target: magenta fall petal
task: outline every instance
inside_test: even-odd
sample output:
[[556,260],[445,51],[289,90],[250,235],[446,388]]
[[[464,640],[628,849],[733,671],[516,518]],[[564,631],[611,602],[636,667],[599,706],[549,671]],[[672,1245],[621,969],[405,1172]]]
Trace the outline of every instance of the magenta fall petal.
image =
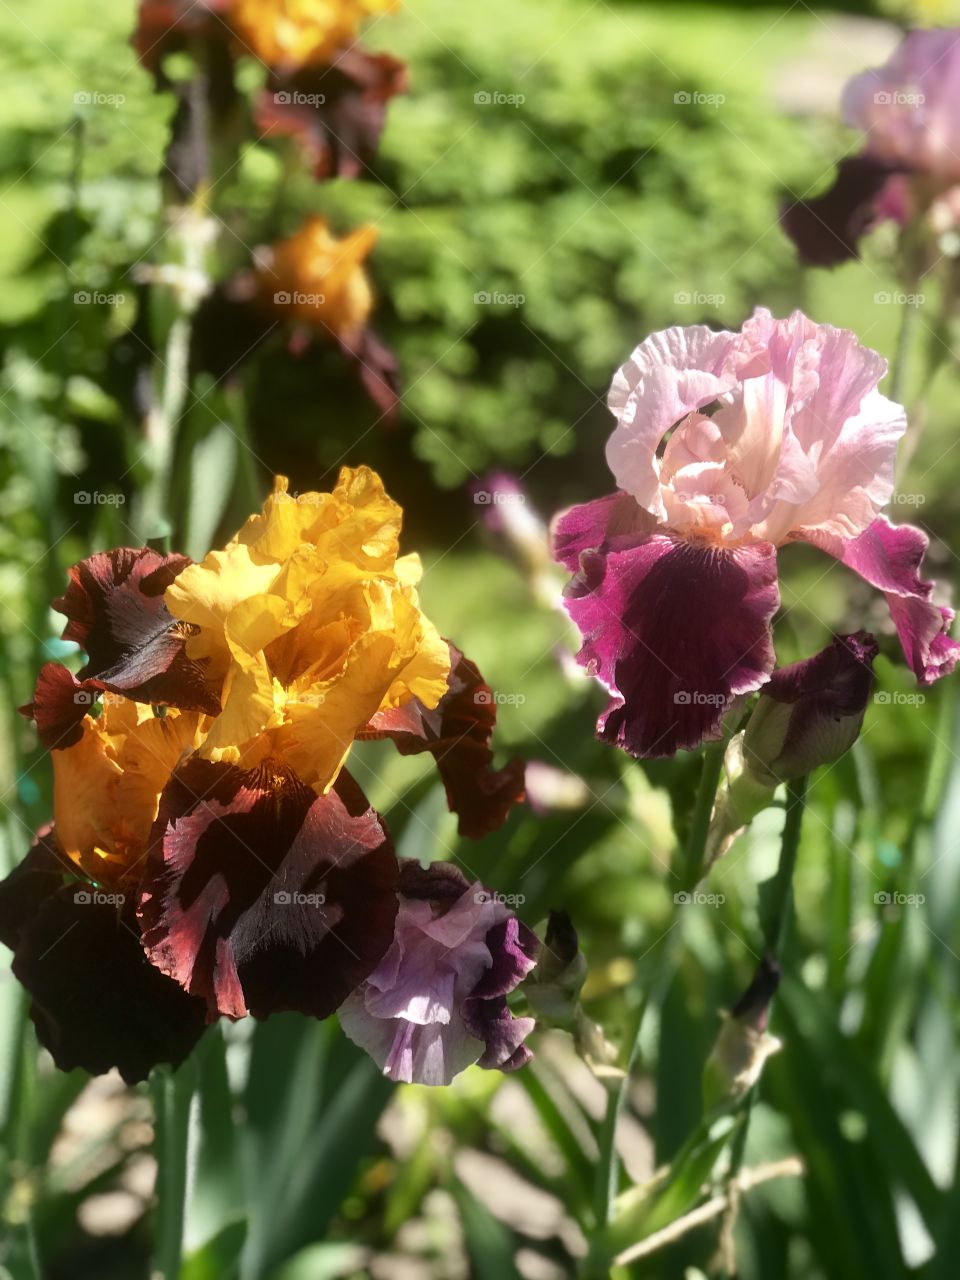
[[928,685],[953,670],[960,656],[960,643],[950,637],[949,630],[954,618],[954,611],[931,601],[934,584],[921,578],[919,573],[929,542],[925,533],[910,525],[895,526],[884,517],[879,517],[858,537],[847,541],[820,534],[808,534],[805,539],[837,558],[884,594],[907,662],[921,685]]
[[[775,660],[769,624],[779,605],[775,548],[767,542],[726,549],[685,541],[663,532],[581,551],[580,570],[567,587],[566,607],[585,639],[577,659],[612,693],[612,701],[598,723],[599,737],[638,756],[664,756],[719,736],[722,718],[735,696],[760,688],[770,676]],[[578,507],[558,521],[557,540],[570,551],[570,530],[583,521]]]

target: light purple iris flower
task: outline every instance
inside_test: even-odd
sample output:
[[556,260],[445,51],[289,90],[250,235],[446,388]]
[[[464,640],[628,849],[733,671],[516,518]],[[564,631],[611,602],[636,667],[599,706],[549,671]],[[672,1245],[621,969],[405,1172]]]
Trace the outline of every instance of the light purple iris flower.
[[375,970],[341,1007],[338,1014],[345,1034],[373,1058],[386,1076],[400,1082],[445,1085],[471,1064],[512,1072],[533,1056],[523,1042],[534,1028],[533,1018],[513,1016],[505,998],[535,965],[539,941],[502,900],[478,883],[470,884],[451,863],[436,863],[423,870],[416,861],[401,861],[400,902],[393,943]]
[[918,576],[928,538],[916,528],[892,525],[878,513],[892,495],[896,447],[906,427],[905,411],[876,390],[887,363],[847,331],[813,323],[799,311],[782,321],[760,308],[739,332],[715,332],[704,326],[674,327],[647,338],[615,375],[607,401],[617,421],[606,452],[619,491],[562,513],[554,522],[554,554],[574,575],[566,590],[566,607],[584,637],[578,659],[609,691],[612,699],[598,722],[599,737],[638,756],[663,756],[719,736],[723,717],[735,698],[764,686],[775,666],[770,622],[779,605],[777,550],[796,540],[814,544],[884,593],[908,663],[923,686],[954,669],[960,646],[947,635],[954,612],[932,602],[933,585]]

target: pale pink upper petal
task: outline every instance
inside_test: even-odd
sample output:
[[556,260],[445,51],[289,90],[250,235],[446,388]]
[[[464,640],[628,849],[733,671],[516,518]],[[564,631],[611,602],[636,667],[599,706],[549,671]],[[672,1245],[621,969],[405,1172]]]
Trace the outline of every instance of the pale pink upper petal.
[[658,489],[656,451],[665,433],[689,413],[709,403],[734,385],[736,380],[733,357],[741,340],[738,334],[696,326],[671,328],[654,334],[641,343],[615,375],[608,396],[608,406],[619,421],[606,447],[607,462],[621,489],[631,494],[641,506],[662,519],[665,513]]
[[[895,447],[906,426],[903,410],[876,391],[887,365],[879,354],[861,345],[852,332],[813,322],[798,311],[781,321],[759,308],[738,333],[713,333],[702,326],[666,330],[647,339],[615,377],[609,402],[619,421],[608,444],[607,457],[618,483],[655,519],[674,532],[727,545],[749,540],[781,542],[800,528],[822,528],[839,536],[853,537],[869,525],[891,494]],[[660,442],[669,430],[666,447],[658,458]]]
[[960,28],[909,31],[885,66],[865,71],[848,83],[843,96],[843,116],[848,125],[867,131],[865,154],[911,170],[921,170],[949,180],[960,178],[960,112],[956,109],[960,90]]
[[874,390],[865,397],[859,413],[846,421],[836,442],[820,459],[817,472],[818,490],[808,500],[796,504],[783,502],[771,510],[757,531],[776,543],[782,543],[789,535],[806,536],[816,531],[840,538],[854,538],[867,529],[892,496],[897,446],[906,428],[906,416],[903,407]]

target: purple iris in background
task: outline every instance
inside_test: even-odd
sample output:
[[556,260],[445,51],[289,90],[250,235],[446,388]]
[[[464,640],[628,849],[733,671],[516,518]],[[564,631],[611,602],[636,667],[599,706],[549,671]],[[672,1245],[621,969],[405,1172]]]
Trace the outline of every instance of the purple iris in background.
[[797,246],[802,261],[826,267],[857,256],[859,238],[883,220],[894,219],[902,225],[924,215],[935,233],[942,234],[960,225],[960,28],[909,31],[885,66],[865,71],[849,81],[842,100],[844,123],[867,134],[859,154],[839,162],[834,183],[828,191],[813,200],[795,202],[783,208],[783,226]]

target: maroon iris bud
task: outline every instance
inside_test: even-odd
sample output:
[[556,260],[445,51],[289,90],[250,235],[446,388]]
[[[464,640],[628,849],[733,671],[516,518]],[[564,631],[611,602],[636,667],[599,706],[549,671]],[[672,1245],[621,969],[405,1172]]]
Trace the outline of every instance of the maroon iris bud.
[[846,636],[837,636],[818,655],[775,671],[762,693],[743,736],[743,756],[747,768],[773,785],[798,777],[840,758],[858,738],[873,685],[872,664],[879,650],[874,636],[862,631]]
[[879,649],[873,636],[863,631],[833,639],[830,645],[812,657],[775,671],[765,686],[745,730],[732,739],[725,754],[725,776],[718,793],[708,840],[708,860],[713,862],[727,850],[734,837],[754,816],[771,803],[777,786],[838,760],[853,744],[860,732],[873,684],[872,663]]

